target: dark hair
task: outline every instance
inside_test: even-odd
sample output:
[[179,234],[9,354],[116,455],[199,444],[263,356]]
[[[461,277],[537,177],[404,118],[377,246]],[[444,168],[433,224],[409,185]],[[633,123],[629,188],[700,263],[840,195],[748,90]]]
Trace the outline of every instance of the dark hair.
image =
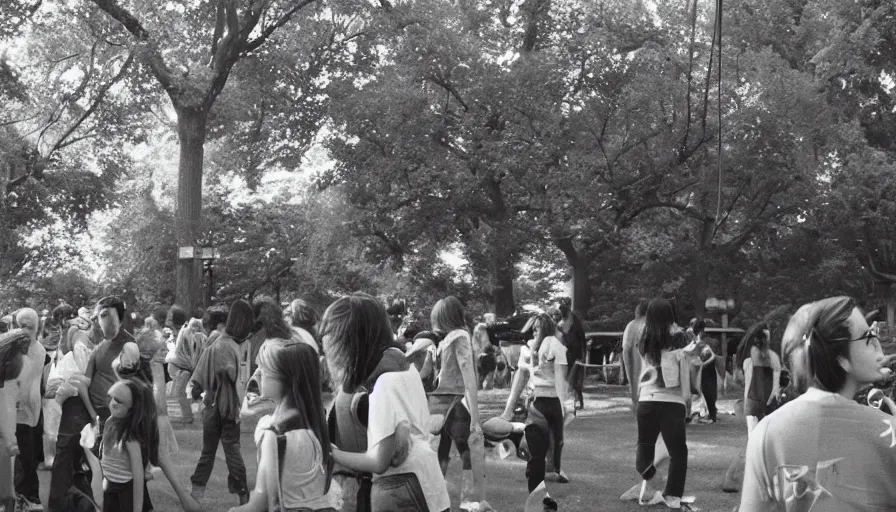
[[202,320],[203,328],[207,331],[214,331],[219,325],[224,324],[226,325],[228,314],[227,308],[223,306],[214,306],[206,310]]
[[431,314],[431,326],[434,331],[446,333],[459,329],[467,330],[467,327],[464,314],[465,312],[463,304],[454,296],[449,296],[438,301],[433,307]]
[[2,388],[5,382],[18,378],[24,365],[24,359],[27,355],[31,342],[31,337],[23,330],[19,329],[15,329],[0,335],[0,388]]
[[368,294],[358,293],[339,299],[328,307],[322,318],[320,331],[321,337],[329,337],[332,341],[326,355],[332,366],[343,370],[343,390],[348,393],[353,393],[364,384],[379,363],[385,350],[394,346],[394,338],[389,317],[380,301]]
[[640,345],[640,352],[650,364],[656,366],[660,364],[662,350],[672,349],[674,344],[670,328],[676,321],[675,313],[671,303],[664,299],[654,299],[648,304],[646,312],[646,322]]
[[164,328],[166,323],[168,308],[161,306],[156,306],[152,312],[152,316],[158,324],[160,329]]
[[106,422],[110,422],[110,437],[103,442],[126,443],[134,440],[139,444],[144,465],[148,462],[156,466],[159,464],[158,455],[160,438],[157,419],[157,411],[152,388],[141,380],[127,378],[119,381],[125,384],[131,392],[132,398],[132,405],[125,417],[121,418],[110,417]]
[[233,303],[230,309],[225,328],[225,333],[230,336],[238,343],[244,342],[252,333],[255,323],[253,308],[247,301],[240,299]]
[[[318,440],[322,449],[323,465],[326,469],[331,467],[332,459],[328,430],[321,393],[320,363],[314,349],[304,343],[293,343],[285,346],[268,349],[269,356],[259,360],[260,365],[268,369],[275,375],[283,376],[281,380],[287,387],[284,397],[273,413],[272,426],[278,434],[300,429],[310,429]],[[329,489],[332,471],[327,471],[326,489]]]
[[847,373],[839,363],[838,358],[849,359],[849,343],[851,338],[849,318],[857,305],[854,299],[844,296],[821,300],[817,303],[816,316],[807,333],[808,343],[808,362],[809,374],[819,388],[831,392],[838,392],[845,384]]
[[696,317],[692,322],[691,327],[694,335],[697,336],[704,332],[706,325],[706,321],[701,317]]
[[635,311],[635,316],[639,318],[645,316],[647,309],[648,305],[648,301],[644,300],[639,300],[636,306]]
[[292,332],[289,326],[284,319],[281,307],[277,302],[268,297],[260,297],[254,301],[255,332],[264,328],[266,338],[277,338],[285,340],[289,340],[292,336]]
[[177,305],[173,305],[169,310],[169,313],[172,326],[175,330],[179,329],[186,323],[188,319],[188,315],[186,311],[181,307]]
[[52,320],[55,325],[64,325],[64,322],[74,317],[74,311],[72,307],[67,303],[63,303],[53,309],[51,316]]
[[124,324],[126,315],[125,312],[126,308],[125,304],[121,298],[117,296],[109,296],[101,299],[97,302],[98,309],[113,308],[117,311],[120,323]]
[[[540,313],[534,317],[533,324],[533,332],[536,325],[541,326],[543,337],[539,343],[543,342],[543,339],[549,336],[556,336],[557,332],[557,325],[549,313]],[[539,347],[534,347],[532,351],[537,352]]]

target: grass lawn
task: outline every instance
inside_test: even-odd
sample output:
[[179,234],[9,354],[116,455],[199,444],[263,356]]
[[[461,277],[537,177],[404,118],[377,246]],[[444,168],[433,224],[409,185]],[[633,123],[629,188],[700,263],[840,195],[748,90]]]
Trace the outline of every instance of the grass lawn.
[[[562,512],[623,511],[647,510],[633,502],[622,503],[618,496],[639,481],[634,465],[637,429],[625,388],[600,384],[587,389],[586,408],[567,429],[563,458],[563,468],[572,481],[565,485],[548,481],[549,492],[558,501]],[[731,511],[739,501],[739,494],[725,494],[720,489],[723,476],[732,458],[746,446],[746,428],[732,416],[724,413],[733,411],[734,393],[719,400],[720,421],[713,425],[688,425],[689,464],[686,493],[697,497],[694,508],[703,511]],[[488,500],[498,512],[521,511],[526,497],[525,463],[514,456],[501,461],[491,449],[487,452]],[[223,512],[238,504],[236,496],[227,493],[227,473],[223,452],[220,448],[203,504],[208,511]],[[189,488],[189,480],[201,450],[201,428],[198,423],[191,426],[175,426],[181,451],[177,459],[181,481]],[[156,510],[165,512],[181,510],[170,485],[161,473],[148,487]],[[254,483],[256,468],[256,452],[253,439],[254,421],[242,425],[242,453],[248,470],[250,489]],[[507,390],[493,390],[480,393],[482,419],[497,415],[506,397]],[[49,485],[49,472],[40,472],[39,476],[44,504]],[[459,481],[460,465],[454,456],[448,478]],[[457,506],[459,486],[448,484],[453,505]],[[173,416],[180,411],[173,401],[168,407]],[[657,477],[657,486],[661,485],[666,468]],[[664,505],[650,509],[665,510]]]

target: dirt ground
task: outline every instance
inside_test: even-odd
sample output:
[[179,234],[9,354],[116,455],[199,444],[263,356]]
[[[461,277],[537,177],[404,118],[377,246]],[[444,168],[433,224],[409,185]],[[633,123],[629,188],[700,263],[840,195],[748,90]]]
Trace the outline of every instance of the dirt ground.
[[[636,424],[627,399],[626,388],[601,384],[587,388],[586,409],[567,427],[562,467],[572,481],[568,484],[547,482],[549,492],[558,501],[562,512],[664,510],[664,506],[642,507],[632,502],[621,502],[618,497],[639,480],[634,465],[636,438]],[[739,503],[739,494],[725,494],[720,489],[722,478],[731,460],[746,445],[746,430],[731,413],[736,396],[732,393],[719,401],[720,421],[713,425],[688,425],[689,462],[686,494],[696,496],[695,511],[729,512]],[[498,512],[522,511],[526,495],[525,462],[514,457],[500,460],[494,450],[487,450],[488,500]],[[223,512],[238,504],[236,496],[227,494],[227,473],[223,452],[219,447],[216,464],[203,503],[207,511]],[[177,460],[182,481],[189,488],[189,480],[201,450],[201,427],[197,424],[176,428],[181,453]],[[156,510],[165,512],[181,510],[170,485],[160,472],[158,477],[149,483],[149,491]],[[254,421],[243,423],[241,448],[252,488],[256,471],[256,452],[253,440]],[[497,415],[506,397],[506,390],[481,391],[480,401],[483,420]],[[49,485],[49,472],[40,472],[39,476],[44,504]],[[459,480],[460,464],[455,456],[449,471],[449,480]],[[459,486],[448,483],[453,505],[457,506]],[[174,417],[179,411],[175,402],[168,406]],[[665,467],[657,477],[657,486],[662,485]]]

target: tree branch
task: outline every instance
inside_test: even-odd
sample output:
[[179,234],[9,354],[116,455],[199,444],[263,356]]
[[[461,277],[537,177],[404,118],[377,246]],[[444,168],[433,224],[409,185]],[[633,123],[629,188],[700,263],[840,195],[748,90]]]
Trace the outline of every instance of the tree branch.
[[264,28],[259,36],[251,40],[247,40],[240,53],[244,55],[258,49],[275,31],[289,22],[294,14],[303,8],[319,0],[302,0],[285,13],[274,23]]
[[465,112],[469,111],[468,105],[462,98],[457,91],[451,84],[444,80],[439,78],[432,74],[429,74],[425,79],[443,88],[453,96],[461,105]]
[[131,65],[134,59],[134,52],[131,50],[122,66],[114,77],[100,88],[91,104],[74,123],[70,126],[50,149],[45,158],[49,159],[52,154],[56,151],[72,144],[84,138],[79,138],[72,141],[67,141],[74,131],[78,129],[84,121],[92,115],[100,106],[109,90],[124,77]]
[[176,95],[178,91],[172,80],[170,71],[164,61],[163,57],[153,41],[151,35],[143,26],[137,18],[126,9],[122,7],[114,0],[91,0],[95,5],[121,24],[139,42],[145,46],[144,60],[157,80],[166,92],[172,97]]

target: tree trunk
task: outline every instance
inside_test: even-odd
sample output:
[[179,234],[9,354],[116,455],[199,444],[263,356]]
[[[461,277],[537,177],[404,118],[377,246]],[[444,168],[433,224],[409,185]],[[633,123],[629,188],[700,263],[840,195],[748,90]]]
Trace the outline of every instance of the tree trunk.
[[587,314],[591,306],[591,285],[589,273],[589,268],[590,258],[581,251],[577,251],[571,237],[562,237],[554,239],[557,247],[562,251],[566,258],[571,270],[573,293],[572,291],[573,310],[578,314],[580,318],[584,318]]
[[202,199],[202,184],[207,112],[201,108],[176,108],[178,119],[178,135],[180,146],[179,171],[175,226],[178,247],[193,247],[195,258],[178,259],[177,273],[176,302],[191,311],[200,306],[202,287],[201,259],[199,257]]
[[513,256],[508,252],[497,248],[494,263],[494,271],[493,275],[494,281],[493,296],[495,311],[496,315],[500,318],[505,318],[514,314],[515,310],[515,306],[513,286],[514,273]]

